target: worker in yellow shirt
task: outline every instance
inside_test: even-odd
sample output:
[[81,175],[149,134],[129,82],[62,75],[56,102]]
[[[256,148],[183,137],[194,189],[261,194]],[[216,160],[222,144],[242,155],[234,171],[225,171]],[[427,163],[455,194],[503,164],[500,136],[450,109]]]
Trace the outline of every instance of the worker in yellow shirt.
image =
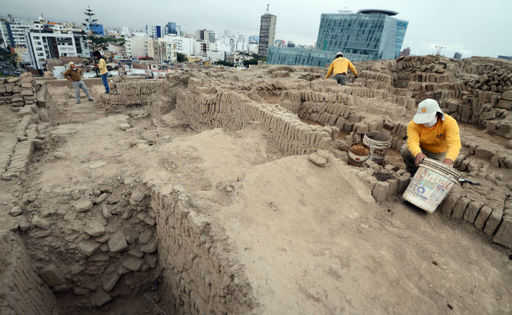
[[97,61],[97,66],[104,85],[105,86],[106,94],[109,94],[110,90],[108,82],[108,71],[105,59],[103,57],[99,51],[95,51],[93,54]]
[[461,143],[457,121],[449,115],[444,113],[440,108],[438,102],[433,99],[426,99],[418,104],[417,112],[407,127],[407,142],[400,150],[408,171],[413,175],[416,171],[420,163],[427,157],[441,161],[451,167],[459,154],[461,147]]
[[337,52],[335,59],[330,65],[327,73],[325,79],[328,79],[333,73],[338,84],[342,85],[346,85],[346,77],[349,69],[354,74],[357,79],[358,73],[356,69],[350,60],[344,57],[344,54],[341,52]]

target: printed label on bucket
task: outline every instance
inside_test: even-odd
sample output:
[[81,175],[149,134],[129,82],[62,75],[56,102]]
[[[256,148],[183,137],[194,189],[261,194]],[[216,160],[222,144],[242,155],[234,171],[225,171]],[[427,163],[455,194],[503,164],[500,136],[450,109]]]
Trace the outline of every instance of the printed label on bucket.
[[431,211],[435,210],[445,197],[454,184],[446,178],[439,174],[422,167],[420,167],[407,189],[404,195],[404,198],[416,205]]

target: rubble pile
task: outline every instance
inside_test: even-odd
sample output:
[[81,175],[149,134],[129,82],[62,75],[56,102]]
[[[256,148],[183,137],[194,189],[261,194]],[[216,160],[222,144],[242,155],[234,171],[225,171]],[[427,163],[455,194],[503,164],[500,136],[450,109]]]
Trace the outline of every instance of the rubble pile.
[[[124,185],[114,180],[88,189],[77,189],[70,194],[66,192],[47,192],[43,195],[34,191],[25,192],[20,208],[23,214],[22,218],[29,222],[24,228],[27,234],[26,245],[31,255],[34,267],[41,277],[55,294],[64,295],[76,305],[87,306],[101,306],[120,296],[127,296],[136,293],[142,288],[151,286],[158,276],[157,241],[155,230],[155,219],[149,203],[149,193],[146,187],[139,185]],[[94,164],[90,167],[100,167]]]
[[459,61],[437,56],[427,57],[406,57],[398,59],[393,69],[393,86],[401,88],[407,88],[411,90],[416,101],[429,97],[437,100],[445,111],[453,116],[460,122],[472,124],[480,128],[485,128],[488,133],[512,139],[512,118],[510,114],[512,110],[512,63],[505,61],[500,61],[489,58],[471,58]]
[[32,77],[31,73],[23,73],[20,77],[0,78],[0,105],[10,105],[13,111],[19,111],[23,106],[28,105],[32,105],[36,103],[34,88],[32,82]]

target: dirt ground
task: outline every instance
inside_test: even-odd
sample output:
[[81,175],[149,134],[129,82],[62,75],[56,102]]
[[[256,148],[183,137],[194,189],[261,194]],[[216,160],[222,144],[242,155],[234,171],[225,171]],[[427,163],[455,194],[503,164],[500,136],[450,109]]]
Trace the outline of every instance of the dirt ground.
[[[256,123],[238,131],[230,131],[219,128],[198,132],[178,119],[174,111],[164,114],[156,125],[144,108],[128,109],[120,114],[106,115],[96,102],[89,102],[84,98],[80,105],[75,104],[67,87],[58,87],[50,91],[56,103],[51,115],[55,124],[48,128],[48,146],[38,153],[29,170],[23,192],[17,191],[13,182],[1,182],[0,203],[5,210],[25,193],[34,193],[46,199],[41,207],[66,216],[67,207],[51,196],[68,195],[78,201],[81,191],[94,191],[99,185],[115,181],[127,186],[145,184],[178,187],[188,193],[195,208],[224,230],[233,247],[228,254],[240,261],[258,303],[254,313],[262,314],[512,314],[512,256],[510,251],[489,242],[482,232],[440,215],[430,215],[397,199],[377,205],[369,188],[358,175],[359,169],[349,166],[344,160],[332,157],[325,169],[312,164],[306,155],[283,156],[267,132]],[[159,297],[166,292],[145,292],[135,296],[118,298],[99,309],[79,309],[63,295],[57,295],[61,314],[169,314],[159,303]],[[7,107],[0,106],[0,144],[11,135],[18,119]],[[75,218],[59,224],[79,231],[86,222]],[[12,225],[10,216],[1,214],[0,229],[7,229]],[[469,138],[482,136],[477,129],[464,128]],[[388,159],[400,164],[399,153],[391,150]],[[29,248],[41,249],[39,239],[28,241]],[[93,96],[99,97],[102,86],[92,86]]]

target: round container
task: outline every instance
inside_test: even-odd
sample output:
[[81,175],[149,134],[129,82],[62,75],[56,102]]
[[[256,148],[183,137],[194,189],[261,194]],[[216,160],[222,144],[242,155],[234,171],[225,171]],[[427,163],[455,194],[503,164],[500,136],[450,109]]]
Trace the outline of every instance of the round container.
[[364,162],[368,160],[369,156],[369,151],[367,147],[363,145],[359,144],[356,144],[351,146],[349,150],[347,150],[348,158],[348,163],[351,165],[357,166],[361,166]]
[[429,213],[433,213],[448,194],[454,185],[459,183],[458,182],[460,175],[456,170],[433,159],[425,158],[415,175],[411,181],[403,195],[404,199]]
[[386,132],[371,132],[367,134],[363,137],[363,143],[370,148],[370,159],[378,164],[383,165],[385,157],[387,151],[391,146],[392,141],[392,137]]

